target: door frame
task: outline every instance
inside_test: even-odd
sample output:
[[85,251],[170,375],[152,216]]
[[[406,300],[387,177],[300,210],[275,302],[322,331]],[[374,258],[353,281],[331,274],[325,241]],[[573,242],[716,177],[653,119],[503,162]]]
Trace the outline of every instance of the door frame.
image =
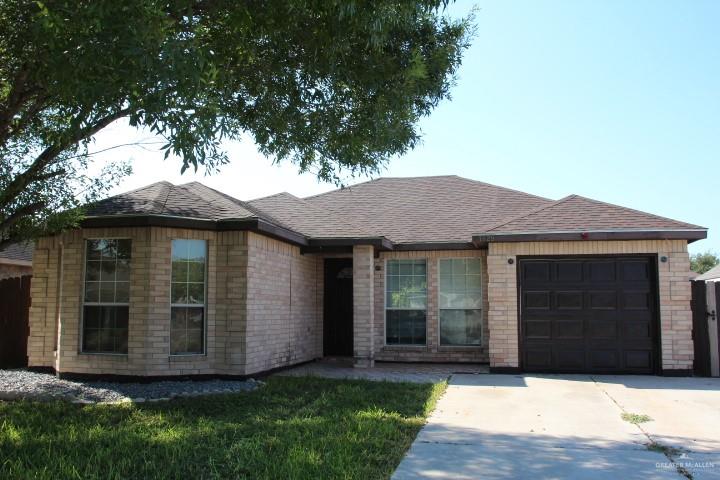
[[660,312],[659,274],[658,261],[658,253],[639,253],[635,254],[578,254],[536,255],[515,255],[516,286],[517,294],[516,300],[518,343],[518,367],[521,372],[525,372],[525,366],[523,360],[523,336],[521,303],[522,289],[521,264],[523,260],[549,260],[604,258],[644,258],[649,259],[651,289],[654,293],[654,314],[652,319],[653,327],[652,341],[654,346],[652,356],[654,364],[651,375],[658,375],[662,374],[662,336]]

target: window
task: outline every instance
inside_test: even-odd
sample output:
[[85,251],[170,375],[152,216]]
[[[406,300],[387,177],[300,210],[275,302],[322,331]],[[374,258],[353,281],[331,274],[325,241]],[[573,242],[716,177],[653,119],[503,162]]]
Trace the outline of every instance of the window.
[[171,320],[170,337],[170,355],[197,354],[204,354],[204,334],[207,246],[205,240],[172,240]]
[[386,284],[386,345],[426,345],[426,319],[427,297],[426,262],[423,258],[422,260],[391,260],[387,261]]
[[478,257],[469,259],[441,259],[439,263],[440,276],[439,281],[439,299],[440,345],[469,346],[480,345],[482,337],[482,301],[481,278],[481,261]]
[[86,241],[86,254],[83,305],[82,339],[81,350],[85,353],[103,353],[128,354],[129,284],[131,241],[127,239],[94,239]]

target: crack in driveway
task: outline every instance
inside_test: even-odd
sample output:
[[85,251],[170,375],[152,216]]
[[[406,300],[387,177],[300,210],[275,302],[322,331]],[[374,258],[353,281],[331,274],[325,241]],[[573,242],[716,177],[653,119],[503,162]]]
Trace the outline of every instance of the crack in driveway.
[[[663,445],[657,441],[642,427],[640,423],[634,423],[628,422],[635,426],[648,440],[647,449],[660,452],[675,466],[677,473],[690,480],[694,479],[692,475],[686,468],[679,464],[678,465],[676,454],[683,452],[678,449],[673,448]],[[617,406],[621,413],[628,413],[622,405],[597,381],[595,377],[590,376],[590,378],[593,382],[607,397]]]

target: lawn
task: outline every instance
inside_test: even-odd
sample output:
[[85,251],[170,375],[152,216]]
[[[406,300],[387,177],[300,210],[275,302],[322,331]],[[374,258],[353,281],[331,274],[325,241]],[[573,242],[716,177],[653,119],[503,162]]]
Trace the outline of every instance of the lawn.
[[0,402],[0,478],[77,479],[104,478],[227,478],[316,479],[320,478],[367,479],[388,478],[406,452],[444,388],[444,384],[404,384],[380,382],[273,377],[261,388],[253,392],[142,404],[80,406],[66,403]]

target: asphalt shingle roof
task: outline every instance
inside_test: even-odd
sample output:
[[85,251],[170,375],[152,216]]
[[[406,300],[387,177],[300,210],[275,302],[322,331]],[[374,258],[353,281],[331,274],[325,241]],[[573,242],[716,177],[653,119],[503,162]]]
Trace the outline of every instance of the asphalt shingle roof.
[[652,230],[691,230],[702,229],[702,227],[599,201],[576,195],[571,195],[560,200],[495,226],[487,232],[492,233],[521,233],[566,232],[629,230],[645,231]]
[[552,200],[501,187],[456,176],[438,176],[434,177],[382,178],[307,198],[308,202],[341,216],[352,218],[355,223],[365,225],[374,231],[376,235],[381,235],[396,243],[453,242],[465,243],[471,241],[473,235],[482,232],[506,218],[552,203]]
[[174,185],[168,182],[158,182],[142,188],[111,197],[100,201],[90,206],[87,212],[87,216],[125,215],[158,215],[213,220],[255,218],[259,216],[243,202],[232,198],[196,182],[180,185]]
[[320,238],[346,238],[369,237],[375,235],[374,230],[353,224],[348,216],[340,216],[330,211],[322,209],[307,201],[286,192],[253,200],[247,203],[260,211],[269,213],[280,222],[295,231],[300,232],[309,237]]
[[396,244],[441,243],[470,243],[475,235],[499,234],[606,231],[704,230],[698,226],[574,195],[557,201],[457,176],[381,178],[306,198],[299,198],[285,192],[245,202],[196,182],[180,185],[161,182],[100,201],[89,208],[88,217],[102,217],[118,215],[137,216],[153,215],[219,221],[225,220],[260,219],[310,238],[326,239],[384,237]]
[[0,263],[4,260],[32,262],[34,249],[34,243],[30,242],[20,242],[9,245],[0,251]]

